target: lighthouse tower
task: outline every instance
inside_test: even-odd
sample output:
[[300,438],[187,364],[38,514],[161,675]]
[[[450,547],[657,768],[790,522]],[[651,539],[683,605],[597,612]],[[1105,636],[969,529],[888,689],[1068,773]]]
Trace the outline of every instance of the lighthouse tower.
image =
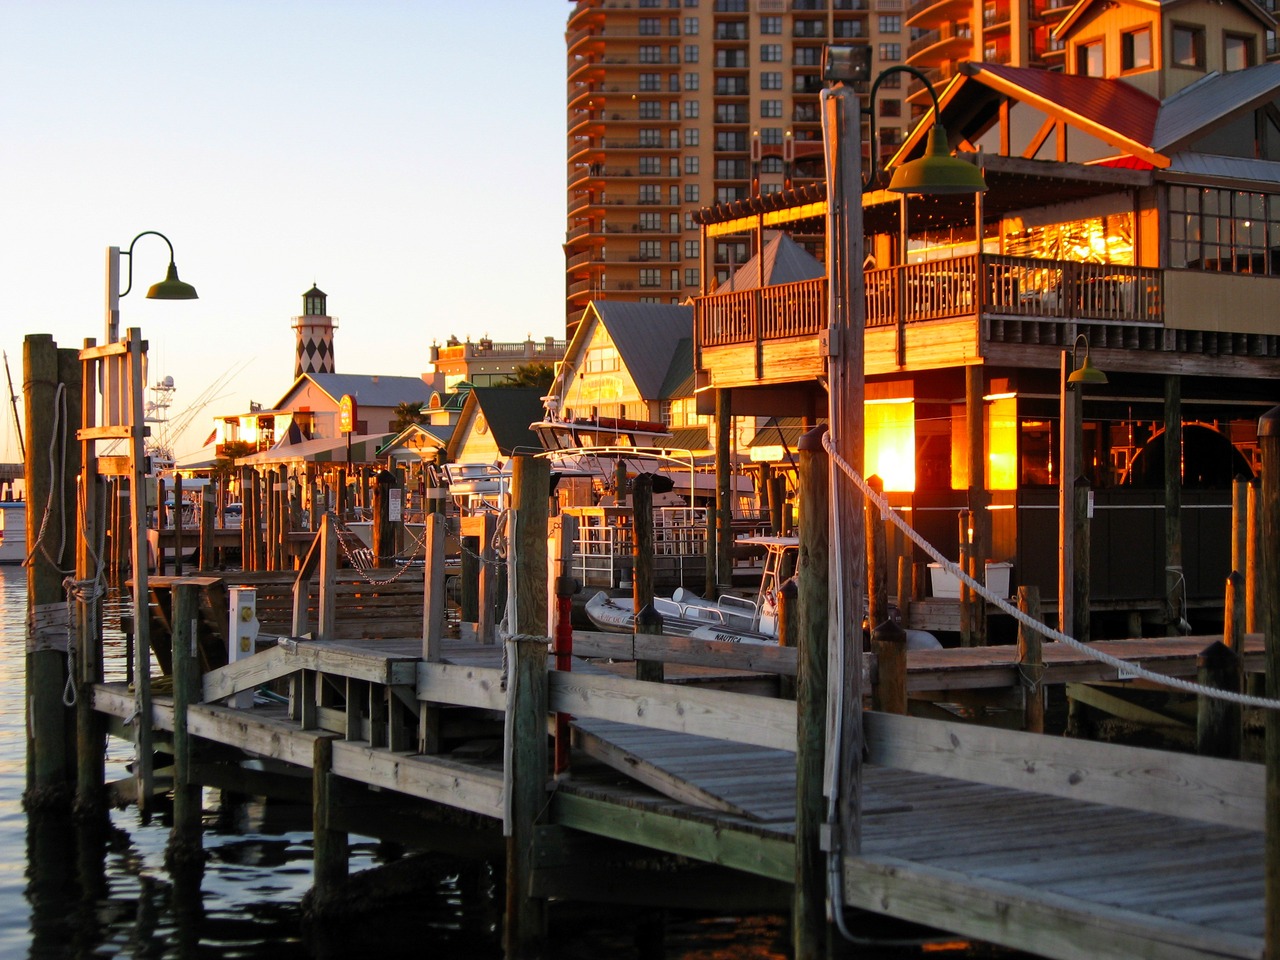
[[329,316],[327,312],[327,295],[315,285],[303,295],[304,303],[303,315],[294,317],[292,324],[297,336],[295,377],[310,373],[334,373],[333,331],[337,328],[337,319]]

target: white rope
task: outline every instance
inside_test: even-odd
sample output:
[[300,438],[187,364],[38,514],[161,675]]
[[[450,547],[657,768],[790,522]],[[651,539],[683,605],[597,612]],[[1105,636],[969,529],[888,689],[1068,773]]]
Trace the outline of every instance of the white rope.
[[1200,684],[1161,674],[1099,650],[1033,618],[990,591],[955,563],[946,559],[937,549],[914,530],[838,453],[829,431],[823,435],[823,445],[834,461],[878,508],[883,516],[888,518],[936,562],[974,591],[1023,624],[1040,633],[1049,640],[1065,644],[1100,662],[1114,667],[1128,677],[1139,678],[1173,689],[1247,706],[1268,709],[1280,709],[1280,701],[1212,688]]

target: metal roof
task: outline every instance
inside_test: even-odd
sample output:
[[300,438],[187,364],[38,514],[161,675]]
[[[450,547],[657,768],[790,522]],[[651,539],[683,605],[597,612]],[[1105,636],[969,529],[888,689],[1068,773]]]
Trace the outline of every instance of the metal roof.
[[288,398],[295,394],[301,381],[308,378],[336,403],[345,395],[351,395],[363,406],[393,407],[403,402],[428,402],[433,391],[432,386],[416,377],[324,373],[308,373],[300,375],[276,406],[283,409]]
[[660,397],[680,341],[693,335],[693,308],[688,306],[601,300],[591,304],[610,336],[626,369],[632,378],[642,398],[648,400]]
[[1199,182],[1208,179],[1228,180],[1243,184],[1270,184],[1280,183],[1280,163],[1259,159],[1186,152],[1173,154],[1169,168],[1163,174],[1181,174],[1193,177]]
[[[764,285],[775,285],[819,278],[825,275],[825,267],[786,233],[778,233],[764,247]],[[754,253],[742,266],[737,269],[726,283],[717,288],[717,292],[727,292],[754,289],[760,286],[760,256]]]
[[510,456],[516,447],[541,447],[538,436],[530,429],[530,424],[543,418],[544,410],[542,402],[543,389],[535,387],[473,387],[462,416],[466,417],[466,409],[478,406],[488,424],[490,433],[500,452],[505,456]]
[[1171,96],[1161,106],[1151,141],[1152,147],[1167,154],[1187,146],[1243,112],[1253,110],[1276,99],[1280,89],[1280,62],[1267,62],[1246,69],[1223,74],[1215,73],[1208,75]]
[[661,400],[679,399],[692,396],[696,387],[696,379],[694,367],[693,337],[686,337],[681,339],[672,355],[667,374],[657,398]]

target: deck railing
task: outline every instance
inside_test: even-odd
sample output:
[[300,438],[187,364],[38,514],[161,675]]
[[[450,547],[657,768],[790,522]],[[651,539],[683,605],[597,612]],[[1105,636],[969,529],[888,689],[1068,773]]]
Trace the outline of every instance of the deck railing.
[[[1137,324],[1161,324],[1163,313],[1161,271],[1151,268],[981,254],[872,270],[865,272],[866,326],[875,327],[967,316],[995,315],[1033,317],[1051,320],[1101,320]],[[819,279],[709,295],[695,300],[697,336],[701,348],[817,335],[827,324],[827,279]]]

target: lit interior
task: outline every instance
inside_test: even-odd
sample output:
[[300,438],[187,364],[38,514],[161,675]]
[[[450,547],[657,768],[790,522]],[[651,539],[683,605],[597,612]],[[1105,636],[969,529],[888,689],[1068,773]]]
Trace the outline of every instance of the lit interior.
[[910,492],[915,491],[915,403],[910,397],[891,400],[867,401],[864,406],[865,438],[864,458],[866,474],[879,476],[883,482],[885,491]]

